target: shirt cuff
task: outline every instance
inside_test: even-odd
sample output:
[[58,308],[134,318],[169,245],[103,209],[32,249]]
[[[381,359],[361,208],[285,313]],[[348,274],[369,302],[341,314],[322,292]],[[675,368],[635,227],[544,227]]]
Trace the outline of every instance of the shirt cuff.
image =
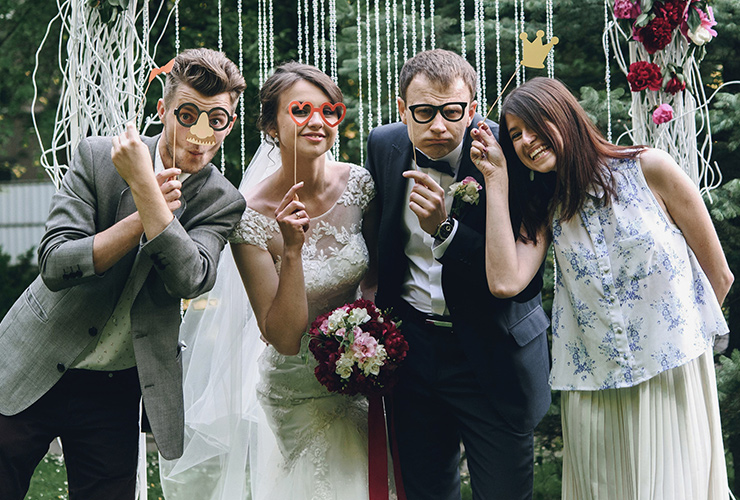
[[458,226],[458,221],[453,218],[452,220],[453,226],[452,230],[449,236],[443,241],[439,241],[435,239],[432,248],[434,258],[438,260],[442,257],[453,239],[456,233]]

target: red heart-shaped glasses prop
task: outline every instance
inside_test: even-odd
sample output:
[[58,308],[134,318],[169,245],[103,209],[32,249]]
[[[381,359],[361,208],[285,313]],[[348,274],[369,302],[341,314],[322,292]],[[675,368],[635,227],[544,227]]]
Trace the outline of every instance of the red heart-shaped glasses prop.
[[318,112],[323,121],[330,127],[335,127],[339,125],[346,115],[346,106],[342,103],[336,103],[324,102],[318,107],[313,106],[311,102],[292,101],[289,105],[289,112],[293,121],[299,126],[305,125],[310,119],[314,112]]

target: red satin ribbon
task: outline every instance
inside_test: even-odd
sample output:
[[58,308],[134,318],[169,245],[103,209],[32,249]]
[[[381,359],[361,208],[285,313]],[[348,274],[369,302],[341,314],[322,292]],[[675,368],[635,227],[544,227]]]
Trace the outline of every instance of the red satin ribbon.
[[[369,482],[369,500],[389,500],[388,461],[386,423],[384,412],[384,398],[379,396],[369,398],[368,423],[368,452],[369,458],[368,462]],[[389,419],[391,423],[390,438],[393,455],[394,476],[398,500],[406,500],[405,493],[402,482],[393,419],[391,397],[385,398],[389,413]]]

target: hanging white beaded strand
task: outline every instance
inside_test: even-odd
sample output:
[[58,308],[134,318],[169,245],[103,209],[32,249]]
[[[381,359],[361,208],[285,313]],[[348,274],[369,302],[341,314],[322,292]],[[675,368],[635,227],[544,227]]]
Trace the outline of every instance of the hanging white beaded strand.
[[379,6],[380,2],[379,0],[375,0],[374,16],[375,18],[375,42],[376,54],[375,58],[376,76],[377,116],[376,126],[382,125],[382,84],[381,61],[381,49],[380,26],[380,10]]
[[[223,53],[222,19],[222,0],[218,0],[217,4],[218,10],[218,50]],[[220,157],[221,165],[220,170],[222,174],[225,174],[225,167],[226,163],[225,158],[225,154],[224,145],[226,140],[225,137],[221,144],[220,151]]]
[[479,10],[481,9],[482,0],[474,0],[474,12],[473,16],[474,18],[475,40],[475,66],[477,79],[476,84],[476,99],[480,102],[482,99],[482,94],[481,67],[483,63],[481,55],[481,43],[480,39],[481,35]]
[[391,100],[394,109],[396,121],[400,120],[400,117],[397,106],[395,106],[395,100],[398,96],[398,83],[399,61],[398,36],[398,19],[397,0],[393,0],[393,40],[394,44],[393,55],[394,62],[393,64],[394,70],[393,79],[394,91]]
[[403,44],[403,61],[408,60],[408,23],[407,4],[407,0],[402,0],[403,18],[402,26]]
[[415,0],[411,0],[410,9],[410,16],[411,26],[412,40],[411,49],[414,55],[417,53],[417,36],[416,23],[415,12],[416,8],[415,4]]
[[609,34],[610,29],[609,10],[610,9],[609,0],[604,0],[604,31],[602,37],[602,41],[604,49],[605,59],[605,79],[606,95],[607,117],[607,141],[612,143],[611,102],[611,85],[610,62],[610,57]]
[[435,0],[430,0],[429,7],[430,31],[430,47],[433,51],[436,47],[436,37],[434,16],[435,14]]
[[[496,40],[496,81],[497,95],[501,95],[502,89],[502,77],[501,54],[501,34],[500,11],[500,4],[499,0],[496,0],[495,5]],[[500,119],[500,116],[502,103],[499,99],[498,106],[498,114]]]
[[516,81],[516,85],[517,87],[521,85],[521,74],[519,70],[520,52],[520,46],[519,33],[520,33],[518,24],[519,16],[519,0],[514,0],[514,24],[515,46],[515,61],[517,65],[515,69]]
[[481,91],[481,95],[479,105],[482,112],[487,114],[487,96],[486,57],[485,22],[485,4],[483,0],[480,0],[479,14],[480,18],[479,25],[480,33],[480,37],[479,41],[480,45],[481,65],[480,71]]
[[[362,55],[362,27],[361,2],[358,0],[357,5],[357,16],[356,20],[357,30],[358,67],[358,92],[359,136],[359,141],[362,146],[364,143],[364,119],[363,96],[363,78]],[[360,146],[360,164],[364,164],[364,148]]]
[[465,27],[465,0],[460,0],[460,21],[461,43],[461,50],[460,54],[466,59],[466,50]]
[[388,117],[388,122],[392,121],[393,111],[392,85],[391,78],[392,76],[390,51],[391,53],[391,31],[390,8],[390,0],[385,0],[385,16],[386,42],[387,54],[386,59],[387,73],[386,71],[387,91]]
[[320,63],[320,51],[319,28],[319,13],[318,0],[313,0],[312,6],[313,8],[313,50],[314,56],[313,63],[316,68],[321,68]]
[[367,94],[368,116],[368,133],[373,127],[373,102],[372,91],[373,69],[372,52],[371,48],[372,44],[371,27],[371,21],[370,0],[366,0],[366,14],[365,18],[366,24],[366,55],[367,77]]
[[319,0],[320,12],[320,16],[318,17],[323,21],[319,23],[321,30],[319,39],[320,45],[320,56],[321,54],[320,63],[320,68],[327,74],[326,57],[326,24],[323,22],[326,18],[325,8],[326,0]]
[[[546,35],[548,43],[553,37],[554,22],[553,15],[553,0],[546,0]],[[547,73],[549,78],[554,78],[554,57],[555,49],[553,46],[548,53],[547,62]]]
[[[240,119],[240,152],[241,170],[243,174],[246,168],[245,139],[244,128],[245,120],[244,95],[242,94],[239,99]],[[243,30],[242,13],[243,11],[242,0],[237,0],[238,30],[238,65],[240,74],[243,74]]]
[[426,24],[425,7],[424,0],[419,0],[420,8],[420,16],[419,20],[420,24],[420,32],[421,30],[420,36],[421,40],[420,44],[422,52],[426,50]]
[[297,0],[297,37],[298,45],[297,49],[298,55],[298,60],[300,63],[304,63],[303,54],[303,36],[302,29],[303,31],[302,22],[302,13],[301,4],[302,0]]

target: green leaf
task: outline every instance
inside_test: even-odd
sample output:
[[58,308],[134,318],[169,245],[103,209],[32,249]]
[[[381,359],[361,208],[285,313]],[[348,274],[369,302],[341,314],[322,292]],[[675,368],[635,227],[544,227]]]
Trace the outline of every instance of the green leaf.
[[701,24],[701,19],[699,14],[697,10],[693,8],[690,8],[689,11],[687,23],[691,32],[697,31],[696,30]]

